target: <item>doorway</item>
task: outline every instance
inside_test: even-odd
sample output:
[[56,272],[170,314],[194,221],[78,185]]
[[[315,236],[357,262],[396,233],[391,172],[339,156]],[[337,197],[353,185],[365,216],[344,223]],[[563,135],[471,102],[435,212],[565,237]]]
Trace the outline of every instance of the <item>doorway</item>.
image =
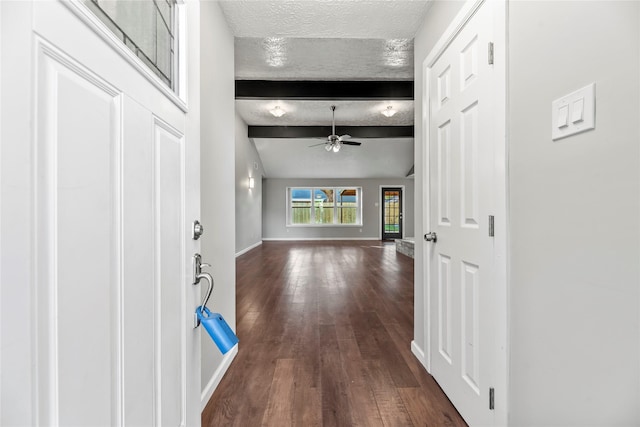
[[381,190],[381,227],[381,240],[388,240],[401,239],[403,235],[403,187],[382,187]]

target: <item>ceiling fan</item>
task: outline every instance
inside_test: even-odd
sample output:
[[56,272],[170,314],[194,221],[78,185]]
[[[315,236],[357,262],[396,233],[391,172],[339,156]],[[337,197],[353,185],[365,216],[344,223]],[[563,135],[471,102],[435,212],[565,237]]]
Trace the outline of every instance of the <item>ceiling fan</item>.
[[[350,140],[351,136],[346,134],[340,136],[336,135],[335,128],[335,112],[336,106],[332,105],[330,108],[332,112],[332,134],[327,137],[327,141],[324,143],[326,151],[332,151],[336,153],[340,151],[341,146],[344,145],[360,146],[361,142],[354,141]],[[310,147],[318,146],[323,144],[315,144]]]

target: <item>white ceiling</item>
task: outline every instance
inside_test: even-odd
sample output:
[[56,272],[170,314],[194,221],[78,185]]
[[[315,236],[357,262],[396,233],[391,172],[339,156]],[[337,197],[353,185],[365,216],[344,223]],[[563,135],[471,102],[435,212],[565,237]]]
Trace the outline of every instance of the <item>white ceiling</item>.
[[324,148],[323,139],[269,139],[255,138],[254,140],[262,161],[266,176],[272,178],[382,178],[405,177],[413,164],[413,140],[409,138],[389,139],[374,139],[352,138],[363,142],[362,146],[349,146],[343,145],[339,153],[327,152]]
[[270,37],[268,38],[237,38],[235,42],[235,66],[237,79],[251,79],[286,80],[294,77],[300,80],[413,80],[413,39],[384,39],[290,38]]
[[257,38],[274,37],[299,38],[345,38],[380,39],[413,38],[420,25],[430,5],[429,1],[411,0],[381,0],[377,1],[363,0],[281,0],[272,1],[253,0],[232,0],[219,2],[235,37],[253,37]]
[[[343,0],[303,0],[256,1],[234,0],[219,2],[235,37],[235,75],[238,80],[413,80],[413,38],[430,6],[430,1],[381,0],[377,1]],[[291,139],[255,138],[254,142],[262,161],[266,177],[297,178],[316,178],[333,177],[350,178],[405,177],[413,163],[413,138],[377,139],[353,137],[363,146],[344,146],[339,153],[326,152],[322,146],[308,147],[323,141],[316,139]],[[259,100],[237,99],[235,108],[246,123],[255,126],[331,126],[330,105],[336,105],[336,124],[348,126],[413,126],[414,116],[413,101],[383,100],[354,101],[336,100]],[[267,112],[278,104],[287,113],[278,119]],[[398,111],[391,119],[380,114],[388,104]]]

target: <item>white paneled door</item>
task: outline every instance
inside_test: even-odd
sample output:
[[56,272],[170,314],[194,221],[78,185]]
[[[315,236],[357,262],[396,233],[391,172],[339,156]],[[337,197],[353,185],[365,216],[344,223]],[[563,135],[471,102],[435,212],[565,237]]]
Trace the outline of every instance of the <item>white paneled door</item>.
[[448,45],[427,69],[429,102],[428,191],[429,219],[425,225],[426,241],[425,261],[430,299],[430,365],[432,374],[469,425],[494,425],[494,412],[490,406],[491,389],[495,387],[496,340],[495,327],[494,241],[490,234],[490,215],[494,214],[494,143],[493,68],[490,56],[493,28],[491,7],[482,4],[449,41]]
[[88,15],[82,5],[50,1],[1,2],[2,138],[1,271],[2,369],[0,419],[2,425],[78,426],[199,426],[199,332],[191,327],[197,296],[190,279],[190,256],[199,249],[189,234],[189,225],[199,212],[197,163],[199,140],[188,135],[189,111],[177,97],[172,98],[131,62]]

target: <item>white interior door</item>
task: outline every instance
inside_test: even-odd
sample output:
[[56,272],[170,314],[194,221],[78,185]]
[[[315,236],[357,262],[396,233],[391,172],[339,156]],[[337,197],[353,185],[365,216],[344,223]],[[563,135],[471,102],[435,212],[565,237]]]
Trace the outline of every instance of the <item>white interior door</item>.
[[492,40],[492,12],[489,6],[483,4],[455,35],[448,46],[428,69],[429,135],[428,168],[429,178],[429,219],[424,231],[436,233],[437,240],[427,243],[426,258],[428,288],[431,296],[430,317],[431,372],[461,414],[470,425],[493,425],[494,413],[490,408],[490,388],[494,387],[494,366],[496,362],[494,266],[494,243],[489,234],[489,217],[494,211],[494,170],[492,76],[493,68],[489,63],[489,44]]
[[199,332],[191,327],[199,289],[191,285],[190,256],[200,248],[188,232],[191,221],[197,217],[199,205],[197,154],[200,140],[187,135],[189,117],[183,105],[167,96],[107,41],[108,37],[92,28],[93,22],[80,5],[36,1],[32,2],[2,2],[0,16],[2,20],[2,234],[1,294],[2,395],[0,418],[1,425],[84,426],[154,425],[159,426],[199,426]]

